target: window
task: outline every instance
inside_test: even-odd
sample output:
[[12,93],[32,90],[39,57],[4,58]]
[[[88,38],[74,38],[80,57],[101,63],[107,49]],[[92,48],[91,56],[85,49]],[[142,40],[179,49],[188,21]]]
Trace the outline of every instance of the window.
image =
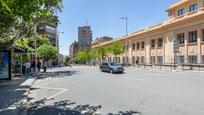
[[158,41],[158,47],[162,47],[163,45],[163,38],[159,38]]
[[145,49],[144,48],[145,43],[143,41],[141,44],[141,49]]
[[125,57],[123,57],[123,63],[127,62],[125,61]]
[[135,61],[136,61],[134,55],[132,58],[132,62],[134,65]]
[[141,59],[141,64],[144,64],[144,56],[142,56]]
[[204,55],[202,55],[202,64],[204,64]]
[[116,56],[115,58],[114,56],[113,61],[116,62],[117,60]]
[[193,56],[189,56],[188,59],[189,64],[197,64],[197,56],[195,55],[191,55]]
[[155,64],[155,56],[151,56],[150,60],[151,64]]
[[151,40],[151,47],[154,48],[155,48],[155,40]]
[[159,64],[163,64],[163,56],[158,56],[157,59],[157,63]]
[[179,33],[177,37],[179,38],[177,38],[180,44],[184,44],[185,36],[185,34],[184,33],[180,33],[180,35]]
[[189,11],[192,12],[196,10],[197,10],[197,4],[193,4],[189,6]]
[[120,57],[117,57],[117,63],[120,63]]
[[137,43],[137,50],[141,49],[140,48],[140,43]]
[[197,42],[197,31],[191,31],[193,32],[189,32],[189,43]]
[[202,39],[204,42],[204,28],[202,31]]
[[139,63],[140,62],[140,58],[138,57],[136,57],[136,61]]
[[180,64],[184,64],[184,56],[178,56],[178,63]]
[[185,9],[181,9],[179,10],[178,11],[178,16],[180,16],[184,15],[185,11]]
[[132,49],[135,50],[135,43],[132,44]]

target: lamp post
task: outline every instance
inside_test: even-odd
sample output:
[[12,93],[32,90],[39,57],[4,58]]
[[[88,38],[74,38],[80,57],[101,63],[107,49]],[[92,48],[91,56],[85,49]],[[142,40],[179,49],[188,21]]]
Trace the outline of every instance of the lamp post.
[[56,44],[57,50],[57,58],[58,68],[60,65],[60,59],[59,46],[60,48],[59,43],[59,36],[60,32],[61,34],[65,33],[63,32],[58,31],[57,34]]
[[[125,41],[125,45],[126,49],[125,47],[126,51],[126,55],[125,53],[126,57],[125,62],[127,65],[128,61],[128,53],[127,55],[128,47],[128,41],[127,37]],[[128,17],[127,16],[125,17],[121,17],[121,19],[125,20],[126,24],[126,38],[128,35]]]
[[34,75],[36,75],[37,65],[37,54],[36,50],[37,46],[37,42],[36,38],[37,32],[37,28],[38,27],[34,26],[34,66],[35,64],[34,71]]

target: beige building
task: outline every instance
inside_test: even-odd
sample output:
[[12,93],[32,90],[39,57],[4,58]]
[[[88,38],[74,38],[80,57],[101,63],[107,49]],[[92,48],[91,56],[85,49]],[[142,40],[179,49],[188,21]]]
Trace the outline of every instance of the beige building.
[[[107,46],[112,43],[118,41],[124,41],[128,40],[128,52],[127,50],[128,58],[128,63],[133,64],[137,59],[139,63],[148,64],[171,64],[175,61],[178,63],[187,63],[200,64],[204,64],[204,0],[180,0],[180,1],[172,5],[166,10],[168,14],[168,19],[162,23],[151,27],[149,27],[123,37],[107,42],[97,45],[92,46],[92,48],[96,48],[100,46]],[[117,62],[124,63],[125,61],[125,54],[116,57]],[[109,54],[106,59],[110,61],[114,59],[113,55]]]

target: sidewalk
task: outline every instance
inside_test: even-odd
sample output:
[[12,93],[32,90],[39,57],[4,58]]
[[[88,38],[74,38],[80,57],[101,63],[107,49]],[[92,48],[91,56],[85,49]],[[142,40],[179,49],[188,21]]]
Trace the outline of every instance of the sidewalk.
[[174,70],[174,68],[172,67],[162,67],[160,68],[159,66],[155,67],[150,67],[138,66],[140,67],[132,66],[128,66],[130,67],[126,67],[124,68],[129,68],[143,70],[154,71],[158,71],[163,72],[161,71],[166,72],[186,72],[199,73],[204,74],[204,70],[197,70],[199,69],[194,70],[186,69],[182,70],[182,69],[183,68],[179,67]]
[[28,92],[30,87],[35,80],[35,78],[18,77],[14,77],[12,81],[0,81],[0,115],[23,115],[24,113],[24,108],[26,107],[27,99]]

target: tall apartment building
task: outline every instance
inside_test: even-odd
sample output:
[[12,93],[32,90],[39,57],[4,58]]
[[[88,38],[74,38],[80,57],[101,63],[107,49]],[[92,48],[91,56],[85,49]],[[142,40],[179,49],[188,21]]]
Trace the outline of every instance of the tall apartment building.
[[37,33],[43,36],[44,37],[45,37],[50,41],[53,46],[58,46],[58,42],[57,27],[58,24],[57,23],[58,18],[55,16],[51,16],[53,17],[46,17],[44,20],[43,19],[37,27]]
[[[180,64],[184,63],[187,64],[204,64],[204,0],[180,0],[180,1],[172,5],[167,9],[168,17],[165,21],[160,24],[150,27],[141,30],[128,35],[128,36],[123,37],[98,45],[92,46],[93,49],[102,46],[107,46],[114,42],[119,41],[124,42],[128,40],[129,41],[128,46],[129,46],[127,51],[128,59],[128,63],[132,64],[137,60],[143,64],[171,64],[175,61]],[[106,58],[107,60],[109,59],[114,60],[118,62],[125,63],[126,52],[124,54],[116,57],[112,54],[108,54]]]
[[79,50],[87,50],[91,49],[92,35],[91,27],[89,26],[84,26],[82,27],[78,27],[78,40]]

